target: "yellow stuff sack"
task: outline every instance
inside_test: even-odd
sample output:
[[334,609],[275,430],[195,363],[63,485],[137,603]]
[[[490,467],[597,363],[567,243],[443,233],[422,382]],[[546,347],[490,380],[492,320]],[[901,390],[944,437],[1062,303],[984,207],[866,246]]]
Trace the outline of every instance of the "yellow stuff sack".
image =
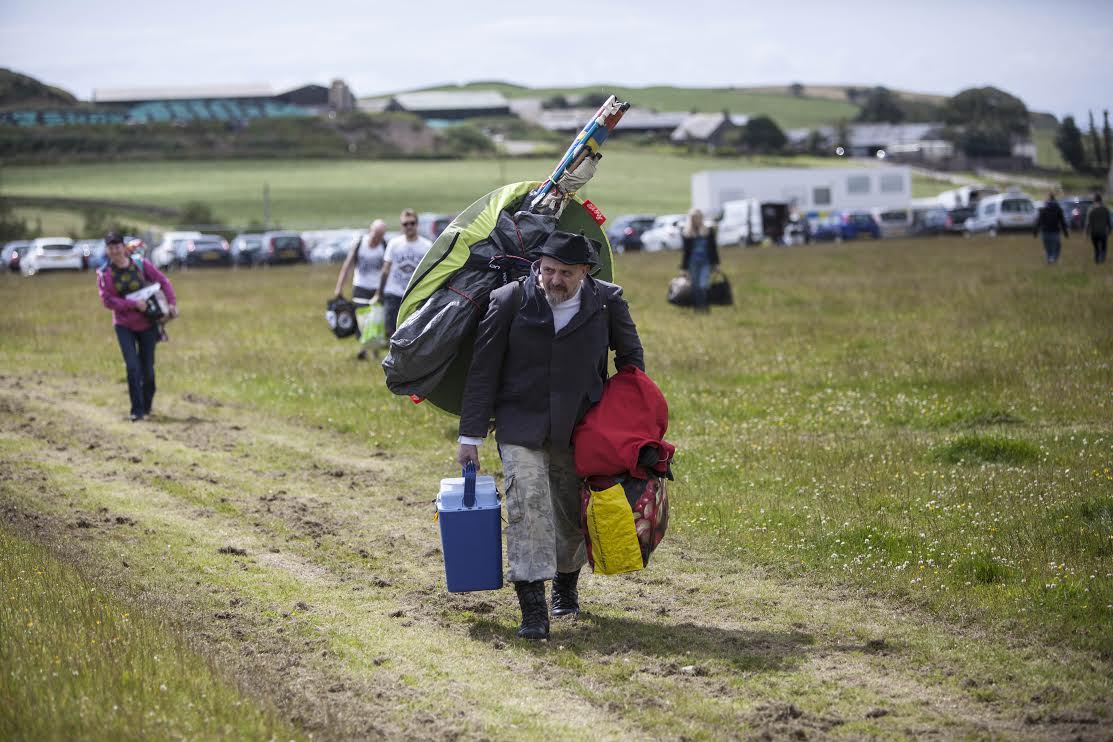
[[585,482],[581,494],[583,501],[583,524],[587,540],[588,557],[595,573],[610,575],[642,570],[644,563],[634,520],[634,515],[621,482],[603,490],[593,490]]

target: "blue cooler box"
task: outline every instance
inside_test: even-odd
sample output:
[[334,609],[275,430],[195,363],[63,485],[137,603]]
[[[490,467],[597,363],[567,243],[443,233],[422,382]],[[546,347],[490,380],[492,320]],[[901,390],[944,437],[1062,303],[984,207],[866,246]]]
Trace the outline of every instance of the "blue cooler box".
[[444,558],[447,588],[449,592],[464,592],[499,589],[503,586],[502,567],[501,504],[493,477],[476,475],[475,468],[469,465],[462,477],[442,478],[436,503]]

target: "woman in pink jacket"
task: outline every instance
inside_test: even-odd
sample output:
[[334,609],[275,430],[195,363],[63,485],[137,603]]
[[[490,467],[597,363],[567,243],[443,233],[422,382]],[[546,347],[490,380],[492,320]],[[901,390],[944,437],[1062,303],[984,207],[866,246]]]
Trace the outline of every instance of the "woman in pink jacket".
[[170,281],[148,260],[132,257],[119,233],[109,232],[105,239],[109,262],[97,273],[98,287],[103,305],[113,313],[113,323],[125,363],[131,407],[129,419],[135,422],[150,414],[155,390],[155,346],[159,337],[159,325],[145,315],[146,300],[127,300],[126,295],[153,283],[159,284],[167,299],[170,317],[177,317],[176,298]]

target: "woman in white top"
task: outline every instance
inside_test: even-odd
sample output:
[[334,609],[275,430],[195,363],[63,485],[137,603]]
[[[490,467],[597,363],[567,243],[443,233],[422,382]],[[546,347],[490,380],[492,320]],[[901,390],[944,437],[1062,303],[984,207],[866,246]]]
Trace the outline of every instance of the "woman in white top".
[[[337,280],[335,295],[339,298],[343,293],[343,288],[349,275],[355,272],[352,281],[352,302],[357,305],[357,321],[366,314],[358,311],[359,307],[369,306],[376,298],[386,245],[384,238],[386,227],[385,221],[378,219],[370,224],[367,234],[361,236],[354,244],[342,266]],[[367,346],[362,344],[356,358],[364,361],[367,357]],[[377,354],[377,348],[373,347],[373,351]]]

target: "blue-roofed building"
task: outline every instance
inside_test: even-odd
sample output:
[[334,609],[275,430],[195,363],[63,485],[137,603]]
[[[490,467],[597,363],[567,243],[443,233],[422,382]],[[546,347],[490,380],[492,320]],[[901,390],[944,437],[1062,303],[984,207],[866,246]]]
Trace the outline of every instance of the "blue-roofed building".
[[[330,109],[330,88],[318,85],[307,85],[277,94],[269,85],[253,85],[112,89],[99,89],[94,92],[91,106],[67,107],[0,111],[0,124],[26,127],[43,126],[110,124],[188,123],[194,121],[215,121],[233,123],[243,123],[256,118],[309,117]],[[341,81],[333,81],[334,88],[339,84],[346,90]]]

